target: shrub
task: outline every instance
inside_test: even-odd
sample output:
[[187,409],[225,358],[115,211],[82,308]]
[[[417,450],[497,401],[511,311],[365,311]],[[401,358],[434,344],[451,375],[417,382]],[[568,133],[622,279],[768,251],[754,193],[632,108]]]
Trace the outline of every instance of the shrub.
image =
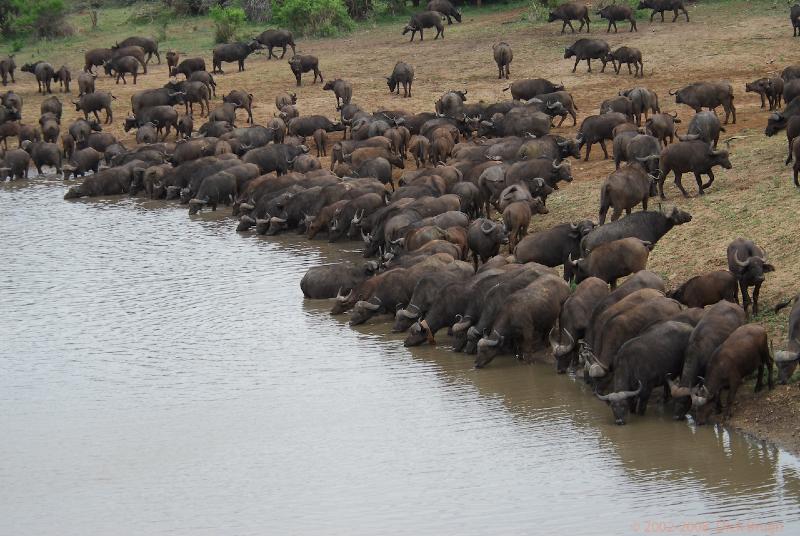
[[215,43],[227,43],[234,39],[236,35],[246,20],[246,16],[244,10],[238,7],[229,7],[225,8],[215,5],[209,10],[209,14],[215,24]]
[[271,0],[241,0],[241,5],[246,15],[248,21],[253,22],[264,22],[270,20],[272,16],[272,9]]
[[18,15],[11,23],[11,31],[18,35],[31,35],[38,38],[60,37],[72,35],[73,29],[66,21],[66,8],[63,0],[13,0]]
[[278,25],[287,27],[300,34],[311,35],[326,37],[349,31],[354,28],[354,22],[350,17],[342,0],[285,0],[281,6],[275,10],[275,21]]

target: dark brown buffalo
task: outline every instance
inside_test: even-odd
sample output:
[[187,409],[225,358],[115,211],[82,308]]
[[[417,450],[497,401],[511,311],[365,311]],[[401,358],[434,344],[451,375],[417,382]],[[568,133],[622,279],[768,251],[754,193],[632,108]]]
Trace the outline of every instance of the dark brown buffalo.
[[403,62],[397,62],[390,77],[387,77],[387,84],[391,92],[399,94],[400,85],[403,85],[404,97],[411,97],[411,88],[414,77],[414,69],[409,65]]
[[429,28],[436,28],[437,32],[434,39],[436,40],[440,35],[444,40],[444,26],[442,23],[442,14],[435,11],[426,11],[413,14],[409,22],[404,28],[402,35],[412,32],[410,41],[413,42],[416,32],[420,32],[420,41],[424,40],[424,29]]
[[[676,185],[685,197],[689,197],[681,182],[682,173],[694,173],[698,186],[699,195],[703,195],[705,190],[711,186],[715,178],[712,169],[716,166],[721,166],[725,169],[731,169],[732,165],[729,159],[728,151],[716,151],[707,142],[700,140],[680,141],[665,148],[661,153],[660,166],[659,193],[662,199],[666,199],[663,190],[663,186],[667,176],[670,172],[674,172]],[[709,176],[709,181],[703,185],[701,177],[704,173]]]
[[735,275],[741,290],[743,307],[746,313],[751,302],[747,291],[748,287],[753,286],[752,311],[754,315],[758,314],[758,300],[761,286],[765,279],[765,274],[775,270],[774,266],[766,262],[766,253],[764,249],[758,246],[751,240],[737,238],[727,247],[727,257],[729,270]]
[[93,68],[97,66],[102,66],[107,61],[111,59],[113,55],[113,51],[109,48],[97,48],[88,50],[85,54],[85,62],[84,71],[88,73],[93,73]]
[[698,384],[700,378],[706,375],[706,369],[712,354],[728,337],[732,333],[745,322],[745,313],[739,305],[725,301],[721,301],[709,308],[695,327],[686,350],[684,365],[678,382],[669,380],[671,395],[674,399],[673,417],[677,420],[682,420],[691,407],[690,395],[692,387]]
[[760,78],[746,84],[745,87],[746,92],[752,92],[756,93],[760,96],[761,104],[761,109],[765,108],[765,104],[768,103],[770,111],[780,108],[783,93],[784,81],[779,77],[772,78]]
[[775,306],[776,313],[793,302],[794,304],[789,315],[788,328],[788,343],[787,350],[776,352],[774,358],[778,371],[778,379],[779,383],[784,384],[788,383],[800,361],[800,299],[800,295],[795,295],[794,297]]
[[319,61],[317,57],[312,55],[295,55],[288,61],[291,70],[295,77],[297,86],[301,86],[301,80],[302,74],[312,71],[314,72],[314,77],[313,82],[315,84],[318,76],[322,84],[323,80],[323,76],[319,68]]
[[611,173],[601,186],[599,217],[599,225],[603,225],[609,208],[613,208],[611,222],[616,221],[621,216],[623,209],[629,216],[634,207],[641,203],[642,209],[646,212],[653,182],[657,177],[649,175],[642,162],[635,161]]
[[501,42],[493,45],[493,56],[498,68],[499,73],[498,78],[501,79],[503,78],[508,79],[510,75],[510,64],[513,59],[513,52],[511,46],[505,42]]
[[608,24],[607,33],[609,33],[612,25],[617,33],[617,21],[621,21],[628,20],[630,23],[630,28],[629,32],[638,31],[636,24],[634,9],[626,5],[609,5],[601,8],[596,12],[601,18],[608,20]]
[[654,115],[646,120],[645,125],[645,129],[646,133],[658,139],[662,144],[667,145],[673,143],[676,135],[676,128],[675,124],[682,122],[677,117],[677,112],[673,115],[665,113],[660,113]]
[[615,356],[613,365],[614,375],[610,393],[606,395],[597,394],[598,398],[607,402],[610,406],[617,425],[625,425],[629,410],[633,410],[640,416],[645,414],[648,401],[653,389],[665,384],[665,379],[668,375],[678,373],[683,365],[684,353],[693,328],[689,323],[672,320],[656,323],[622,345]]
[[567,26],[571,28],[572,33],[576,32],[571,22],[573,20],[579,20],[581,23],[578,32],[582,31],[585,24],[588,34],[590,30],[589,26],[590,22],[588,9],[585,5],[574,2],[568,2],[557,7],[549,13],[548,22],[553,22],[557,20],[563,21],[561,34],[564,34]]
[[681,302],[689,307],[703,307],[725,300],[732,302],[737,302],[737,279],[729,270],[717,270],[700,275],[691,278],[676,289],[668,293],[668,296]]
[[667,320],[681,312],[681,306],[677,301],[667,298],[654,289],[643,289],[629,295],[607,309],[599,319],[601,328],[598,332],[595,325],[594,340],[591,352],[585,346],[582,354],[585,360],[588,376],[596,382],[609,377],[609,373],[614,371],[614,357],[622,346],[655,322]]
[[536,232],[525,237],[517,245],[513,253],[519,263],[535,262],[550,267],[564,266],[564,279],[570,281],[573,276],[573,265],[569,262],[571,258],[578,258],[580,254],[580,243],[582,238],[594,228],[594,223],[589,220],[585,220],[578,223],[567,223],[555,226],[549,229]]
[[564,374],[570,366],[575,367],[578,362],[577,345],[578,341],[583,339],[594,309],[610,293],[607,283],[598,278],[590,277],[578,284],[575,290],[563,305],[558,322],[558,327],[554,326],[550,333],[549,338],[556,363],[557,374]]
[[111,47],[112,50],[132,46],[138,46],[142,48],[146,54],[146,63],[151,60],[153,55],[157,56],[158,64],[161,64],[160,55],[158,49],[158,43],[155,39],[138,36],[133,36],[127,38]]
[[637,9],[651,9],[652,11],[650,18],[651,24],[655,15],[659,13],[661,17],[661,22],[664,22],[664,11],[673,11],[674,15],[672,22],[674,23],[677,19],[679,15],[679,11],[683,12],[686,18],[686,22],[689,22],[689,17],[684,4],[684,0],[640,0]]
[[707,82],[696,82],[676,91],[669,91],[669,94],[675,96],[677,104],[686,104],[697,112],[701,112],[702,108],[707,108],[712,111],[716,110],[720,105],[725,109],[725,119],[724,123],[727,124],[731,115],[735,125],[736,121],[736,110],[733,103],[734,99],[733,89],[730,83],[722,82],[717,83]]
[[619,74],[622,64],[626,64],[630,74],[633,74],[631,65],[635,66],[635,77],[643,77],[644,73],[642,57],[641,51],[636,48],[626,46],[622,46],[607,55],[604,61],[610,61],[615,69],[615,73]]
[[598,246],[585,257],[572,261],[573,268],[577,283],[588,277],[597,277],[611,284],[611,289],[616,288],[616,283],[618,279],[645,269],[653,244],[636,238],[625,238]]
[[[277,59],[283,59],[287,50],[287,46],[291,47],[293,54],[296,54],[296,46],[291,32],[284,29],[271,29],[263,32],[255,38],[261,44],[268,49],[268,60],[274,56]],[[282,53],[280,57],[273,53],[274,47],[282,47]]]
[[535,351],[545,346],[548,334],[558,319],[562,305],[570,295],[569,284],[554,275],[544,274],[524,288],[515,292],[509,296],[505,304],[488,329],[488,333],[479,340],[477,346],[478,350],[475,362],[476,368],[482,368],[489,364],[503,348],[515,349],[523,360],[531,362]]
[[[591,59],[603,60],[607,56],[610,51],[610,47],[608,43],[602,40],[584,38],[579,40],[565,49],[564,59],[575,57],[575,63],[572,72],[575,72],[579,62],[583,60],[587,61],[588,72],[591,72]],[[601,71],[605,69],[605,64]]]
[[340,79],[335,79],[324,84],[323,89],[333,91],[336,99],[336,110],[340,110],[344,105],[351,104],[353,90],[352,85],[350,82]]
[[608,140],[613,140],[613,131],[616,126],[626,123],[628,119],[624,114],[616,112],[611,112],[603,114],[590,116],[584,119],[580,127],[578,135],[576,139],[578,142],[578,150],[585,145],[586,149],[585,161],[588,161],[592,145],[596,143],[599,143],[604,153],[605,160],[609,158],[605,141]]
[[757,370],[755,393],[763,388],[763,372],[767,368],[767,381],[769,389],[773,388],[772,368],[773,364],[768,345],[768,337],[765,329],[761,325],[749,324],[738,328],[717,349],[710,359],[703,385],[691,391],[692,406],[695,411],[695,422],[699,425],[706,424],[713,409],[718,413],[722,413],[722,391],[727,389],[727,400],[724,410],[724,415],[727,419],[732,415],[734,402],[737,391],[744,379]]

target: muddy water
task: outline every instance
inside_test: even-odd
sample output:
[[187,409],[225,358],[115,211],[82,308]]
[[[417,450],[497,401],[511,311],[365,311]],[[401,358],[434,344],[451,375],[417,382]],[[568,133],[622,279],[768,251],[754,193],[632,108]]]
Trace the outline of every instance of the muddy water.
[[354,330],[328,315],[326,302],[304,302],[297,282],[308,267],[336,259],[339,254],[322,242],[237,236],[225,212],[190,219],[184,209],[125,198],[65,203],[59,182],[0,186],[0,311],[0,534],[487,534],[800,533],[800,462],[789,455],[720,429],[675,423],[653,406],[651,414],[624,427],[613,426],[610,411],[579,383],[544,366],[524,366],[502,357],[480,372],[471,369],[471,359],[442,349],[408,349],[379,322]]

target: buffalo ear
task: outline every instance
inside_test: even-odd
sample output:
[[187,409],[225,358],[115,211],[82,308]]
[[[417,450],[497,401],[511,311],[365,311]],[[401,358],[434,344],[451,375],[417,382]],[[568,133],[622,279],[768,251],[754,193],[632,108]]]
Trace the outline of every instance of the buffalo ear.
[[767,273],[768,272],[773,272],[776,270],[775,269],[774,265],[770,264],[764,264],[763,267],[763,272]]

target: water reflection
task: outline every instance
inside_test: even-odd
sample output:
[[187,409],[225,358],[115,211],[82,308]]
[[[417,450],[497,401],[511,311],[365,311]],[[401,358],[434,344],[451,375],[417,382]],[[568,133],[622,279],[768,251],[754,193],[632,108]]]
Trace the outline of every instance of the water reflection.
[[[799,462],[786,454],[712,427],[693,429],[652,409],[626,427],[614,427],[607,407],[590,396],[583,385],[542,365],[526,366],[504,357],[483,371],[473,371],[471,357],[449,352],[445,336],[440,347],[405,348],[386,323],[376,321],[355,330],[328,314],[329,302],[304,302],[297,282],[309,266],[341,259],[340,247],[295,236],[272,238],[237,235],[225,209],[189,218],[183,208],[130,198],[63,202],[63,185],[56,181],[0,186],[1,259],[0,294],[4,319],[0,326],[0,426],[6,438],[0,446],[0,532],[14,534],[89,534],[439,533],[626,534],[644,532],[646,521],[781,521],[787,535],[800,528]],[[356,259],[358,244],[346,244]]]

